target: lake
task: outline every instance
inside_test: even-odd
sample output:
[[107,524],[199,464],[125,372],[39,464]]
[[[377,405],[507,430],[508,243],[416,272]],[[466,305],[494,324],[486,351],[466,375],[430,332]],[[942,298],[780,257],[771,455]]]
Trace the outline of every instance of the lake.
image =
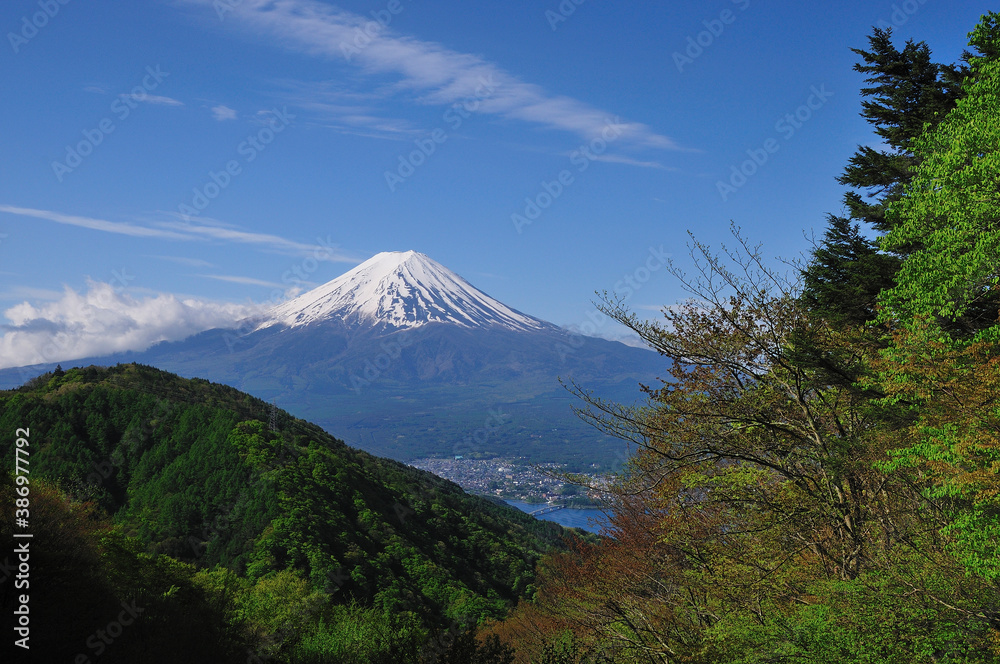
[[[565,527],[576,527],[594,533],[598,533],[606,517],[599,509],[577,509],[567,508],[540,515],[536,518],[553,521]],[[507,500],[506,503],[525,512],[530,512],[543,508],[544,504]]]

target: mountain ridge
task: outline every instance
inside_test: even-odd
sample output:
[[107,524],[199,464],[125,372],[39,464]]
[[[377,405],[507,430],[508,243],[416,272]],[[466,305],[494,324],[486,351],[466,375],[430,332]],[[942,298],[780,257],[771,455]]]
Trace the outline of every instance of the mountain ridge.
[[[310,619],[299,626],[301,633],[283,638],[289,651],[306,643],[308,634],[322,634],[362,610],[385,617],[385,630],[443,628],[460,619],[501,618],[517,600],[531,596],[535,562],[570,532],[508,506],[467,494],[457,485],[429,473],[349,447],[319,427],[231,387],[177,376],[146,365],[129,364],[106,368],[91,367],[44,374],[14,391],[0,391],[0,427],[30,427],[32,521],[41,550],[32,545],[32,577],[48,579],[37,591],[32,583],[32,625],[49,640],[31,648],[44,661],[71,661],[90,633],[106,626],[120,599],[137,599],[148,621],[143,629],[133,628],[115,646],[123,661],[234,661],[185,653],[188,657],[158,658],[142,651],[153,630],[158,649],[190,636],[155,627],[172,616],[207,644],[226,636],[220,624],[210,630],[190,605],[206,610],[231,602],[230,617],[257,601],[271,602],[240,635],[252,644],[263,629],[279,630],[272,613],[311,599]],[[91,544],[110,547],[108,559],[82,560],[66,547],[67,522],[41,506],[49,482],[86,504],[99,506],[114,521]],[[204,600],[190,584],[196,570],[208,588],[225,587],[217,603]],[[82,578],[105,565],[117,591]],[[7,469],[15,468],[13,444],[0,451]],[[79,602],[98,599],[101,607],[80,613]],[[14,500],[13,478],[9,473],[1,488]],[[12,528],[12,511],[2,526]],[[292,658],[296,661],[340,661],[336,660]]]

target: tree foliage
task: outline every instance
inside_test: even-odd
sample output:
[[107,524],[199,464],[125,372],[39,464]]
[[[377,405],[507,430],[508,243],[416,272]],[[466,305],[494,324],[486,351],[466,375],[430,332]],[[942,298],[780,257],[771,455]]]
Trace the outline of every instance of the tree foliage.
[[803,272],[803,302],[811,312],[838,321],[861,325],[875,318],[875,304],[880,291],[892,286],[900,263],[898,256],[912,251],[916,244],[901,244],[891,253],[881,251],[879,245],[862,234],[862,228],[884,235],[897,223],[887,212],[887,207],[900,199],[924,155],[914,149],[914,143],[927,126],[934,126],[944,118],[964,92],[960,82],[968,68],[934,63],[927,43],[907,41],[901,50],[892,43],[892,30],[876,28],[869,38],[869,50],[852,49],[861,59],[853,68],[866,76],[861,113],[886,147],[859,146],[838,181],[851,189],[843,195],[848,217],[829,215],[825,234],[820,244],[815,247]]
[[916,142],[915,149],[922,159],[905,196],[891,207],[888,215],[895,227],[883,240],[883,247],[889,250],[919,244],[920,248],[903,263],[896,286],[885,293],[886,316],[932,315],[959,322],[964,330],[971,332],[993,325],[997,315],[996,286],[1000,277],[997,258],[1000,254],[1000,101],[1000,60],[984,58],[974,64],[966,95],[948,117]]
[[874,128],[875,133],[889,149],[878,150],[869,146],[860,146],[837,181],[854,189],[845,194],[844,201],[852,219],[863,222],[884,233],[892,228],[893,220],[885,215],[886,205],[899,199],[921,157],[913,149],[913,141],[923,133],[925,126],[937,124],[951,110],[962,93],[961,84],[963,68],[934,63],[927,43],[908,40],[901,50],[892,44],[892,29],[875,28],[869,39],[869,50],[851,49],[863,60],[855,64],[854,70],[866,75],[861,114]]
[[[791,659],[812,662],[993,662],[999,659],[1000,589],[992,570],[998,559],[993,538],[997,460],[992,394],[981,391],[996,382],[993,365],[985,364],[973,379],[958,372],[968,412],[948,408],[947,400],[920,402],[901,385],[886,383],[887,365],[916,380],[922,374],[913,366],[901,367],[866,330],[830,322],[803,309],[794,284],[767,268],[757,249],[741,241],[737,250],[718,255],[695,242],[697,274],[676,274],[694,295],[687,303],[664,310],[664,323],[642,321],[613,301],[605,302],[604,313],[632,328],[669,361],[669,380],[647,389],[648,403],[635,408],[604,402],[577,391],[589,406],[583,417],[635,446],[628,469],[607,490],[612,539],[549,558],[543,566],[535,601],[521,604],[500,634],[537,631],[517,640],[522,661],[538,661],[567,629],[580,646],[593,652],[613,644],[617,662],[769,662]],[[913,456],[926,453],[927,431],[956,432],[942,423],[967,421],[977,415],[973,442],[948,440],[950,458],[939,455],[933,472]],[[933,373],[918,385],[935,385],[934,394],[944,393],[953,378]],[[950,365],[937,352],[921,370],[947,371]],[[949,460],[963,469],[939,465]]]
[[876,318],[878,297],[883,288],[892,283],[900,264],[898,257],[880,251],[875,243],[862,236],[858,225],[846,218],[830,215],[822,242],[812,251],[809,265],[803,270],[802,301],[804,307],[813,314],[825,317],[834,322],[858,326]]

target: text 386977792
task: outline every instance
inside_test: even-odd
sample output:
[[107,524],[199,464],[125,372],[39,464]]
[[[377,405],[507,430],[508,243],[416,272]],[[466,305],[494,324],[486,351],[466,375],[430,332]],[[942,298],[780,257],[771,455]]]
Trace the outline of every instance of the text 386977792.
[[14,612],[16,622],[14,630],[19,638],[15,640],[15,645],[29,650],[30,625],[29,606],[29,563],[30,553],[29,549],[31,533],[27,532],[30,514],[29,507],[30,503],[29,498],[29,438],[30,432],[28,428],[18,428],[16,432],[15,465],[15,492],[18,496],[15,500],[15,522],[20,531],[14,533],[15,543],[14,552],[17,563],[17,571],[14,582],[15,589],[23,591],[16,599],[17,608]]

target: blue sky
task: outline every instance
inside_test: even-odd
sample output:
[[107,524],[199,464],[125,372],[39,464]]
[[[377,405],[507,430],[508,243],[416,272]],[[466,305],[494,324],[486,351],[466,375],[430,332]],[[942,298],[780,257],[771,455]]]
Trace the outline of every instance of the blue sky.
[[[334,278],[378,251],[414,249],[426,253],[495,297],[527,313],[570,327],[587,322],[594,290],[624,290],[633,277],[628,303],[644,314],[686,295],[652,256],[670,253],[682,268],[687,262],[688,231],[712,245],[726,241],[731,220],[773,257],[794,258],[810,248],[803,232],[823,230],[825,213],[841,211],[842,188],[834,181],[858,144],[875,144],[869,126],[859,117],[861,76],[850,69],[874,24],[894,25],[896,38],[928,41],[938,61],[955,62],[987,4],[950,1],[803,3],[744,0],[628,4],[582,0],[476,3],[424,0],[324,1],[194,0],[101,3],[84,0],[9,0],[0,6],[0,118],[0,308],[7,320],[0,332],[0,366],[47,360],[175,337],[232,320],[270,301]],[[744,183],[729,176],[754,154],[761,163]]]

